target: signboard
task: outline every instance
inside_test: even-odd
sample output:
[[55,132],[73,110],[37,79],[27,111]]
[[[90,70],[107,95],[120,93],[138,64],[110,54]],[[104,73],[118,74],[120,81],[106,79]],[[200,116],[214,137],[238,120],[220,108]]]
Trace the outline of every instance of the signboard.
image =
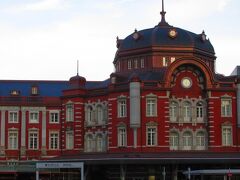
[[83,166],[83,162],[44,162],[46,163],[42,162],[44,163],[38,162],[40,163],[36,163],[36,168],[39,169],[58,169],[65,168],[63,169],[74,168],[81,168],[82,170]]

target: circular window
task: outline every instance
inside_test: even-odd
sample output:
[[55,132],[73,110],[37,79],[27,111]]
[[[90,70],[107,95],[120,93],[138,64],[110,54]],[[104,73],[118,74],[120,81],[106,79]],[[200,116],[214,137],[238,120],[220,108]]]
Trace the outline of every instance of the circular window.
[[181,83],[184,88],[190,88],[192,85],[192,80],[190,78],[186,77],[182,79]]

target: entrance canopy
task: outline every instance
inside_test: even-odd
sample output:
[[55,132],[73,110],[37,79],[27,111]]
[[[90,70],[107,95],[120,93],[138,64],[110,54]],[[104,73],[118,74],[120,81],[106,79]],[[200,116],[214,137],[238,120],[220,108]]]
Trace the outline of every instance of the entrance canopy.
[[183,172],[183,174],[188,175],[188,174],[193,175],[217,175],[232,174],[240,174],[240,169],[208,169],[204,170],[197,170],[187,171]]

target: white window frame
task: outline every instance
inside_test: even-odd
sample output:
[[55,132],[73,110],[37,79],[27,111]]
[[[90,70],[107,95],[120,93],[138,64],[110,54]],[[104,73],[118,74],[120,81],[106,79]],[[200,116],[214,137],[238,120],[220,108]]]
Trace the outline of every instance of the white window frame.
[[129,59],[127,62],[128,64],[128,70],[132,69],[132,60]]
[[125,98],[119,98],[118,101],[118,118],[122,118],[127,117],[127,99]]
[[138,67],[138,59],[134,59],[134,69],[137,69]]
[[38,95],[39,91],[38,93],[38,87],[36,86],[32,86],[31,90],[31,94],[34,95]]
[[193,145],[193,136],[192,132],[188,131],[186,132],[184,132],[182,137],[183,145],[183,150],[191,150]]
[[204,116],[204,106],[202,102],[198,102],[196,105],[196,115],[197,121],[202,122],[203,122]]
[[40,119],[39,115],[39,111],[30,111],[29,114],[29,123],[39,123],[39,119]]
[[17,150],[18,148],[18,131],[16,130],[9,130],[8,133],[8,149],[11,150]]
[[72,131],[66,131],[66,149],[68,150],[70,150],[74,149],[74,132]]
[[36,130],[31,130],[30,132],[29,130],[28,141],[28,148],[31,150],[38,150],[39,146],[39,132]]
[[127,130],[125,126],[122,126],[118,127],[118,132],[117,130],[118,134],[118,147],[126,147],[127,145]]
[[66,107],[66,121],[69,122],[73,122],[74,120],[74,105],[72,104],[67,104]]
[[177,132],[170,132],[169,141],[170,150],[178,150],[179,144],[179,133]]
[[157,97],[147,97],[146,100],[146,117],[156,117],[157,115]]
[[103,150],[103,146],[104,142],[103,139],[103,135],[99,134],[96,136],[96,151],[98,152],[102,152]]
[[155,126],[147,126],[146,129],[146,146],[156,146],[157,144],[157,127]]
[[140,64],[141,68],[144,68],[145,66],[145,59],[143,58],[140,59]]
[[94,143],[93,139],[93,135],[92,134],[88,134],[86,137],[86,151],[89,152],[93,152],[94,150],[94,146],[93,141]]
[[49,149],[52,150],[58,150],[59,148],[59,132],[57,131],[50,131],[49,134]]
[[98,124],[102,124],[103,122],[104,114],[104,110],[102,105],[97,105],[97,109],[96,107],[97,113],[96,112],[97,116],[97,120]]
[[223,127],[222,125],[222,146],[232,146],[233,142],[233,137],[232,126],[228,125],[224,125]]
[[[232,117],[232,102],[231,98],[222,98],[221,101],[221,117]],[[225,103],[229,103],[228,105]]]
[[170,101],[169,112],[170,122],[177,122],[178,112],[179,107],[177,103],[177,102],[172,101],[171,103]]
[[60,121],[60,115],[59,111],[50,111],[49,114],[49,123],[54,124],[58,124]]
[[170,60],[171,64],[172,63],[177,59],[175,57],[171,57]]
[[182,109],[183,111],[183,121],[186,122],[191,122],[192,114],[192,106],[190,102],[186,101],[184,102],[183,103]]
[[8,116],[9,114],[8,118],[8,122],[11,123],[18,123],[19,121],[19,115],[18,111],[9,111]]
[[93,124],[94,118],[94,111],[92,106],[90,105],[88,105],[86,109],[86,114],[87,124],[89,125]]
[[200,131],[196,133],[196,149],[199,150],[205,150],[206,148],[206,133],[202,131]]
[[168,59],[165,57],[162,58],[163,62],[163,67],[167,67],[168,65]]

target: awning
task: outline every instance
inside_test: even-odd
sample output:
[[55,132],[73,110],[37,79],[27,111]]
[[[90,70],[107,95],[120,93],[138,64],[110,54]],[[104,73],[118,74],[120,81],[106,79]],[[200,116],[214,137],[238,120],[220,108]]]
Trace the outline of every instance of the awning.
[[184,171],[183,174],[188,175],[188,174],[193,175],[217,175],[232,174],[240,174],[240,169],[205,169],[203,170],[196,170]]

